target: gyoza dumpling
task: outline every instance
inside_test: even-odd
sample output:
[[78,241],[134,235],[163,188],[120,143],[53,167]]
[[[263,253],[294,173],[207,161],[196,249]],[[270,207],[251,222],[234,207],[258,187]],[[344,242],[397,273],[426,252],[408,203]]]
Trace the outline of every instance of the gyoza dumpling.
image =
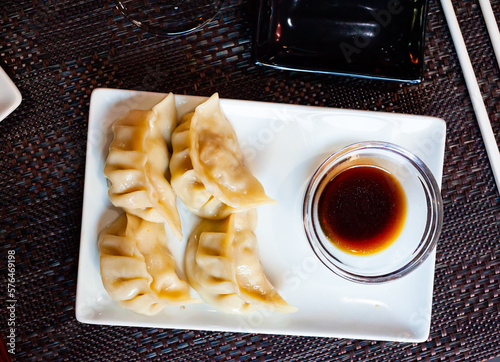
[[191,236],[186,247],[185,258],[185,271],[190,284],[206,302],[221,311],[236,314],[243,314],[250,313],[258,309],[268,309],[280,312],[287,313],[296,311],[295,307],[289,305],[279,294],[267,278],[262,268],[258,255],[258,246],[256,236],[253,231],[256,227],[257,219],[256,209],[233,214],[222,220],[203,220]]
[[260,183],[243,164],[243,155],[241,151],[233,128],[220,109],[218,96],[216,92],[211,98],[197,107],[194,112],[184,116],[172,136],[172,142],[173,152],[170,165],[172,186],[179,197],[192,212],[201,217],[212,219],[221,219],[235,212],[247,210],[262,205],[276,202],[266,195],[263,187]]
[[160,223],[167,222],[176,237],[182,239],[181,223],[176,204],[176,196],[170,184],[167,180],[169,160],[169,155],[167,144],[176,123],[176,111],[174,97],[171,93],[150,111],[134,109],[114,122],[113,127],[114,138],[109,149],[109,154],[105,164],[104,174],[110,181],[108,193],[112,204],[123,209],[148,221]]
[[158,313],[167,305],[183,305],[200,301],[190,297],[188,284],[177,276],[175,262],[166,245],[166,236],[164,224],[152,223],[130,214],[124,213],[105,229],[100,234],[98,243],[100,252],[100,266],[101,276],[104,287],[112,299],[121,306],[139,313],[149,315]]

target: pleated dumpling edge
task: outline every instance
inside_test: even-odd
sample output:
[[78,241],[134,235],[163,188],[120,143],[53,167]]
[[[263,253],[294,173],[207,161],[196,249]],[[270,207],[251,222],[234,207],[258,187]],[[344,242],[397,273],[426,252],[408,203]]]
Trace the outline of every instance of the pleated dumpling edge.
[[170,166],[173,188],[190,211],[201,217],[212,219],[222,219],[233,213],[247,210],[268,204],[276,204],[275,200],[267,196],[262,185],[244,164],[243,154],[240,148],[236,134],[231,124],[224,115],[220,107],[218,94],[216,92],[212,97],[198,106],[194,111],[183,116],[181,122],[174,131],[172,138],[173,153]]
[[182,239],[181,223],[176,204],[176,195],[171,185],[167,179],[169,172],[169,153],[167,143],[176,124],[177,111],[176,111],[174,95],[171,93],[149,111],[134,109],[116,120],[112,126],[114,137],[110,146],[104,169],[104,174],[109,180],[108,196],[113,205],[151,222],[161,223],[166,222],[176,237]]
[[257,222],[257,213],[255,209],[233,214],[222,220],[203,220],[189,238],[184,259],[185,272],[189,283],[208,304],[225,313],[238,314],[246,314],[254,312],[259,309],[265,309],[283,313],[294,313],[297,309],[286,302],[271,283],[265,274],[258,256],[258,245],[256,236],[254,232]]
[[234,129],[221,110],[219,96],[217,92],[205,102],[201,104],[196,108],[191,121],[190,134],[190,154],[194,170],[198,173],[205,186],[214,196],[233,208],[245,210],[268,204],[276,204],[275,200],[267,196],[262,185],[244,164],[243,156]]
[[188,284],[183,280],[179,278],[176,272],[176,263],[167,246],[165,228],[164,224],[150,222],[128,213],[123,213],[100,233],[98,243],[100,255],[100,272],[103,285],[109,296],[121,306],[141,314],[152,315],[160,312],[166,305],[183,305],[202,302],[190,297]]

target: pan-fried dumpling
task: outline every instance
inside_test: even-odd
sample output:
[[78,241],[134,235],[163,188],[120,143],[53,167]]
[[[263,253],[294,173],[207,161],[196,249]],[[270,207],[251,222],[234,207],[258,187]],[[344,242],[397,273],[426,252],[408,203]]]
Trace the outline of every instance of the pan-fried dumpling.
[[184,116],[172,136],[172,142],[173,152],[170,165],[172,187],[190,211],[201,217],[212,219],[222,219],[235,212],[247,210],[261,205],[276,203],[266,195],[263,187],[260,183],[243,164],[243,155],[241,151],[233,128],[220,109],[218,96],[216,92],[211,98],[197,107],[194,112]]
[[287,313],[296,311],[295,307],[289,305],[279,294],[267,278],[262,268],[258,255],[258,245],[254,231],[257,221],[257,210],[253,209],[248,211],[232,214],[224,220],[203,220],[191,236],[186,247],[185,258],[185,269],[188,280],[191,285],[207,303],[221,311],[236,314],[243,314],[250,313],[258,309],[267,309]]
[[150,111],[134,109],[114,122],[113,127],[114,138],[109,149],[109,154],[105,164],[104,174],[109,180],[109,197],[112,204],[146,220],[152,222],[162,223],[167,222],[176,237],[182,239],[181,223],[176,204],[176,196],[170,184],[167,180],[169,161],[169,154],[167,145],[176,122],[176,111],[174,97],[171,93]]
[[142,314],[150,315],[158,313],[167,305],[183,305],[200,301],[190,297],[188,284],[177,276],[175,262],[166,245],[166,236],[164,224],[152,223],[128,213],[123,213],[111,224],[101,232],[98,243],[100,252],[100,267],[102,282],[110,297],[123,307]]

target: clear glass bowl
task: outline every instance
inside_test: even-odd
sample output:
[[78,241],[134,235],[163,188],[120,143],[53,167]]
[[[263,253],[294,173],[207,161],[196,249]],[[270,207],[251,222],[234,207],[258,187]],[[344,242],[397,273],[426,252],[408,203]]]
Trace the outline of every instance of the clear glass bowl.
[[[382,142],[362,142],[345,147],[327,158],[318,168],[313,175],[306,190],[303,206],[303,214],[305,231],[311,247],[321,262],[336,274],[348,280],[367,284],[388,282],[406,275],[422,264],[434,248],[441,232],[443,214],[440,190],[431,172],[420,159],[408,151],[394,144]],[[332,243],[325,235],[318,220],[318,203],[322,192],[329,181],[346,169],[362,165],[378,167],[392,174],[402,187],[406,198],[406,217],[403,228],[393,243],[386,248],[376,253],[368,255],[354,255],[341,250]]]
[[223,0],[116,0],[117,8],[135,25],[144,31],[163,36],[171,36],[185,34],[201,28],[214,18],[222,5]]

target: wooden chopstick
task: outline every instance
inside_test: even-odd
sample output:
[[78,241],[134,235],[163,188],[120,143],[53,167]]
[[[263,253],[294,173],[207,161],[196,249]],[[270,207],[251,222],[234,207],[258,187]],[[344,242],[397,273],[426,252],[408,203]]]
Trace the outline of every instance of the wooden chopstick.
[[472,103],[483,139],[492,169],[498,192],[500,193],[500,152],[491,125],[489,118],[480,90],[467,50],[459,25],[451,0],[441,0],[442,6],[455,47],[464,76],[466,84]]
[[480,7],[484,18],[486,23],[487,28],[493,48],[499,67],[500,69],[500,33],[494,14],[493,10],[491,6],[490,0],[479,0]]

